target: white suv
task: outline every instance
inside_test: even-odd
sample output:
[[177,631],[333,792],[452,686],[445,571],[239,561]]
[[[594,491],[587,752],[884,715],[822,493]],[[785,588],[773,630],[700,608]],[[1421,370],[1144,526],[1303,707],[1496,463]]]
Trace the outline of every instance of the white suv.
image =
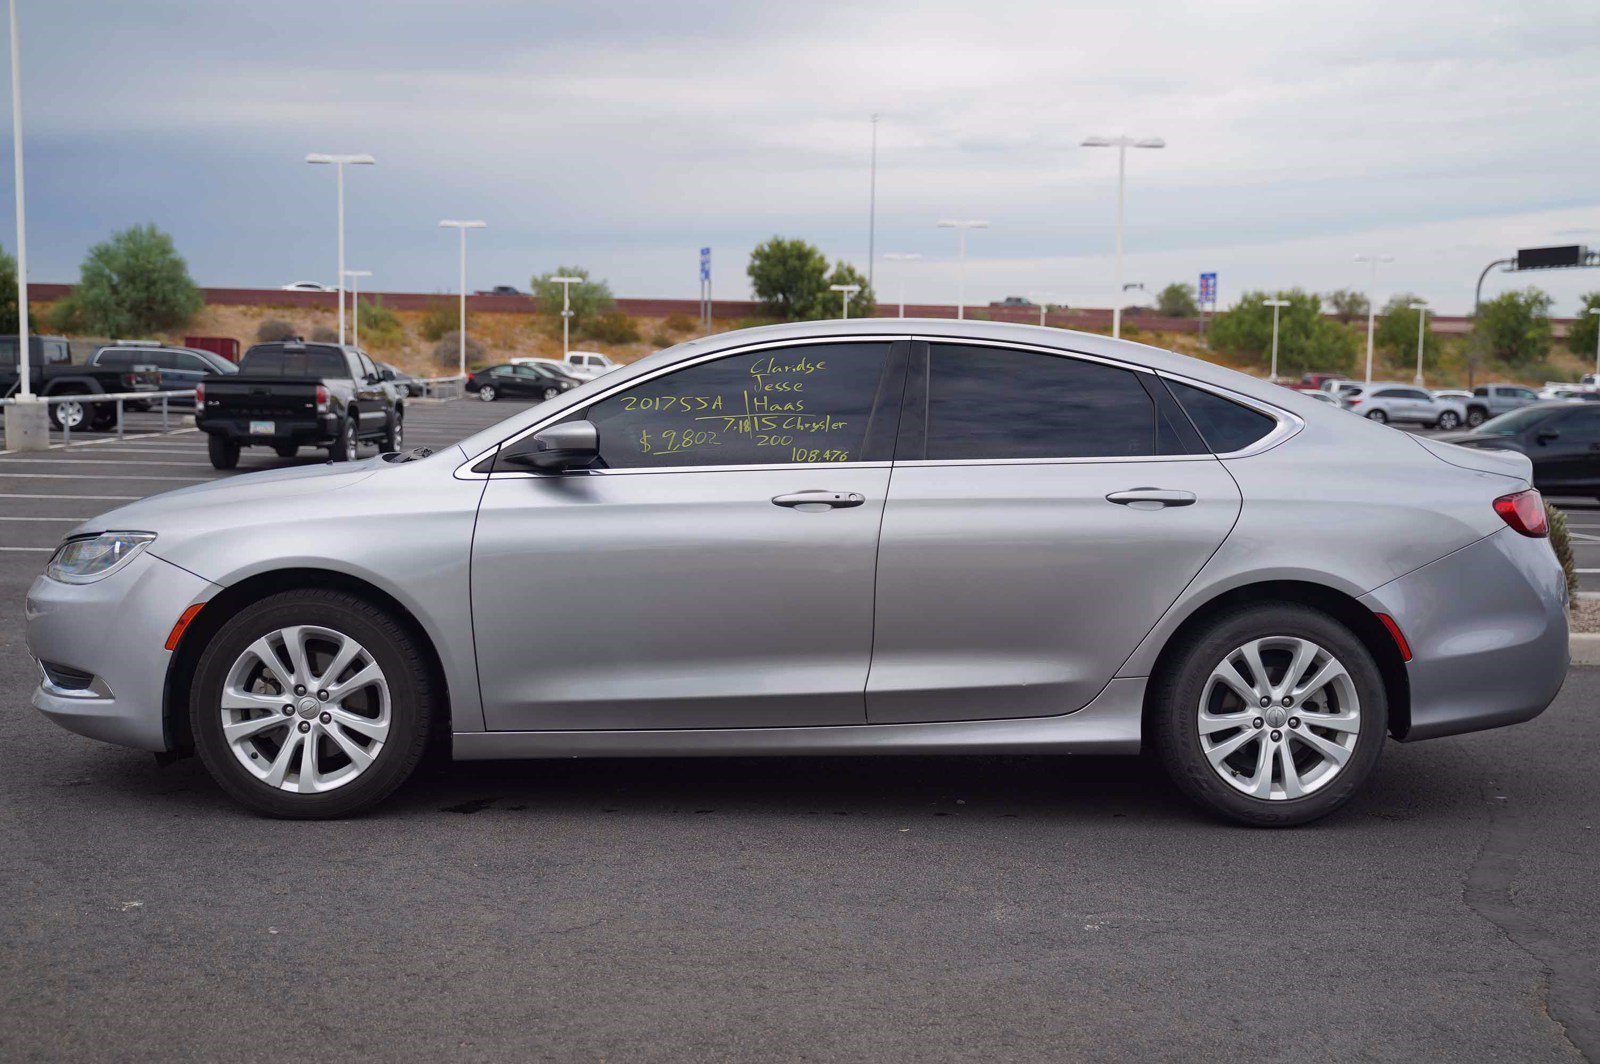
[[1447,430],[1459,429],[1466,416],[1464,404],[1459,400],[1437,398],[1421,387],[1394,383],[1376,383],[1347,387],[1342,396],[1344,407],[1374,421],[1411,423]]

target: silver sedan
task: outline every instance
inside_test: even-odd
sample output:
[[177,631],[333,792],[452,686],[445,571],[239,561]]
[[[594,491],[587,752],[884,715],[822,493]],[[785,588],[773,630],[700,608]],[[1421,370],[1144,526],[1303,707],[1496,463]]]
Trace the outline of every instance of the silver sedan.
[[1345,804],[1371,775],[1388,736],[1408,742],[1530,720],[1554,699],[1567,669],[1565,590],[1526,457],[1417,439],[1271,384],[1186,357],[1098,336],[982,322],[880,320],[779,326],[687,342],[598,379],[444,450],[252,474],[152,497],[89,521],[69,535],[27,595],[28,644],[43,673],[33,704],[68,729],[133,748],[198,755],[222,788],[251,808],[280,817],[335,817],[372,805],[402,783],[435,742],[459,759],[923,752],[1156,753],[1185,794],[1217,814],[1254,825],[1302,824]]

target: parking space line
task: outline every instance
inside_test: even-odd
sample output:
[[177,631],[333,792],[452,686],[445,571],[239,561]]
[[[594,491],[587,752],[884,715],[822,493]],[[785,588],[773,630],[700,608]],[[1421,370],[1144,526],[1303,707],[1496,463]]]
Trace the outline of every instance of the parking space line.
[[204,482],[214,478],[198,477],[156,476],[143,476],[119,474],[91,475],[87,474],[25,473],[12,473],[0,471],[0,479],[55,479],[78,480],[126,479],[152,481]]
[[94,495],[32,494],[18,493],[0,493],[0,498],[35,499],[106,501],[136,501],[147,496]]
[[[53,451],[60,450],[75,451],[80,448],[148,439],[164,438],[186,433],[195,433],[199,431],[193,427],[173,430],[136,433],[126,433],[121,436],[111,435],[99,438],[85,440],[69,444],[65,443],[50,444],[48,449]],[[0,450],[0,456],[24,453],[16,450]]]
[[20,547],[0,546],[0,551],[11,552],[54,552],[55,547]]
[[65,523],[78,522],[89,519],[84,517],[45,517],[23,516],[0,516],[0,521],[37,522],[58,522]]
[[[208,462],[145,461],[110,459],[102,459],[92,456],[68,459],[50,458],[27,458],[11,456],[6,459],[6,463],[13,464],[90,465],[114,465],[147,467],[182,467],[209,466]],[[0,464],[0,468],[4,468],[4,464]]]

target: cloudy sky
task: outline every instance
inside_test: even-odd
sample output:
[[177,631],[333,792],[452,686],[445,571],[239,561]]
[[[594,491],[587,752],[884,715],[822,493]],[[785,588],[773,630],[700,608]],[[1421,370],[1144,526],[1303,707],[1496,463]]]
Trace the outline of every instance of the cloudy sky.
[[[866,267],[870,113],[879,112],[877,251],[923,255],[902,272],[911,300],[955,301],[954,235],[933,225],[949,215],[990,221],[969,243],[969,303],[1018,294],[1088,306],[1110,302],[1116,153],[1078,147],[1087,134],[1162,135],[1167,149],[1129,153],[1127,278],[1152,287],[1218,270],[1224,304],[1249,287],[1366,287],[1358,252],[1394,255],[1376,289],[1418,291],[1444,312],[1467,312],[1479,269],[1519,246],[1600,242],[1600,48],[1595,2],[1240,2],[778,3],[495,0],[234,3],[229,0],[20,0],[32,279],[73,281],[86,248],[115,229],[149,220],[172,232],[200,284],[252,286],[334,278],[333,173],[301,162],[306,151],[371,151],[380,165],[349,172],[348,262],[386,290],[449,290],[455,283],[454,235],[436,229],[439,217],[483,217],[491,228],[473,235],[471,285],[526,284],[529,275],[564,263],[588,266],[622,295],[694,297],[697,247],[714,246],[718,296],[745,296],[748,249],[773,233],[800,237]],[[1600,270],[1491,277],[1486,291],[1537,281],[1571,314],[1578,292],[1600,289]],[[898,263],[878,263],[880,299],[898,298]],[[3,195],[12,194],[7,139]]]

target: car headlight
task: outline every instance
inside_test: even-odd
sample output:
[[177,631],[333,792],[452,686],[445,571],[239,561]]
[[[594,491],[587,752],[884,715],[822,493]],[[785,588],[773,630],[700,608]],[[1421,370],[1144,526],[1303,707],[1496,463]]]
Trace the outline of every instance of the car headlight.
[[153,532],[115,531],[71,538],[62,544],[51,557],[46,568],[46,576],[64,583],[81,584],[105,578],[128,563],[157,538]]

